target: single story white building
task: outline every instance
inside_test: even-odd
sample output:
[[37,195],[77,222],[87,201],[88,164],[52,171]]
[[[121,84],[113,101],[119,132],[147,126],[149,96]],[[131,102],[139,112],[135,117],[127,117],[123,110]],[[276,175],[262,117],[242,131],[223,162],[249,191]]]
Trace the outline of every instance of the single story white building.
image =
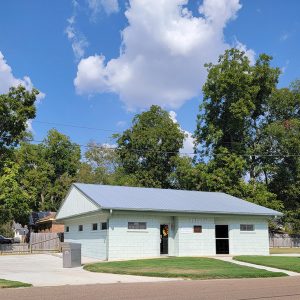
[[218,254],[243,255],[269,255],[268,218],[283,215],[278,212],[223,193],[190,191],[179,190],[84,184],[77,183],[72,185],[57,214],[57,219],[65,224],[65,241],[81,243],[83,256],[91,257],[106,260],[136,258],[158,257],[162,255],[177,256],[210,256]]

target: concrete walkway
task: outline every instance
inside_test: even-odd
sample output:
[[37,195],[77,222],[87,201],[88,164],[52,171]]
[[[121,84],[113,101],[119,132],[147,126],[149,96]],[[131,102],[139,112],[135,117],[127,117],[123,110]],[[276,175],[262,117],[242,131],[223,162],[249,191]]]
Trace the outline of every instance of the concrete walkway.
[[6,255],[0,256],[0,279],[14,280],[32,284],[34,286],[40,287],[45,286],[79,285],[90,284],[124,283],[145,282],[153,282],[179,280],[178,279],[138,276],[101,273],[95,273],[83,270],[83,267],[73,268],[62,268],[62,259],[56,256],[43,254],[35,254],[33,255]]
[[215,256],[213,258],[228,262],[234,263],[240,265],[261,269],[273,272],[281,272],[286,274],[289,276],[300,276],[300,273],[292,272],[293,271],[284,270],[276,268],[265,266],[255,264],[233,260],[234,259],[230,256]]

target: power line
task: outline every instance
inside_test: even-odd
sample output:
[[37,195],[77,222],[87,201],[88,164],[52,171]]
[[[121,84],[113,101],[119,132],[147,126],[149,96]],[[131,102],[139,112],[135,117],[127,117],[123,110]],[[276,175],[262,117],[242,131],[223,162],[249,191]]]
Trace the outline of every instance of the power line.
[[[300,157],[300,154],[249,154],[245,154],[231,153],[239,156],[248,157],[252,156],[269,157]],[[164,151],[148,149],[130,149],[130,151],[140,153],[151,152],[155,152],[163,154],[178,154],[178,152],[172,151]],[[105,145],[96,145],[96,147],[98,147],[102,149],[115,151],[118,148],[114,147],[109,147]],[[186,155],[198,155],[193,152],[179,152],[179,154]],[[216,156],[229,156],[229,154],[227,153],[217,153],[213,155]],[[91,146],[83,144],[79,144],[75,143],[79,146],[83,148],[88,148]],[[45,141],[29,140],[28,141],[37,143],[41,143]]]
[[72,124],[60,123],[53,122],[41,121],[34,120],[35,123],[38,123],[50,125],[55,125],[69,127],[85,129],[92,130],[102,131],[118,133],[114,130],[110,129],[99,128],[83,126],[79,125]]
[[[72,124],[61,123],[44,121],[40,121],[34,120],[34,122],[43,124],[54,125],[69,127],[101,131],[118,133],[122,133],[119,131],[120,132],[110,129],[100,128],[84,126]],[[244,154],[232,153],[240,156],[247,157],[251,156],[266,157],[300,157],[300,154],[284,154],[286,155],[278,154]],[[131,149],[131,151],[136,152],[142,153],[145,152],[157,152],[163,154],[176,154],[179,152],[165,151],[160,151],[148,149]],[[222,143],[233,144],[239,144],[243,145],[243,143],[241,142],[237,142],[233,141],[231,142],[227,142],[223,141]],[[193,152],[187,153],[180,152],[180,154],[185,155],[198,155]],[[224,153],[217,153],[213,155],[216,156],[228,156],[228,154]],[[117,148],[113,147],[101,146],[108,150],[117,150],[115,149]],[[82,148],[89,148],[89,145],[76,144]],[[42,143],[43,141],[30,140],[31,142]],[[100,145],[99,148],[101,147]]]

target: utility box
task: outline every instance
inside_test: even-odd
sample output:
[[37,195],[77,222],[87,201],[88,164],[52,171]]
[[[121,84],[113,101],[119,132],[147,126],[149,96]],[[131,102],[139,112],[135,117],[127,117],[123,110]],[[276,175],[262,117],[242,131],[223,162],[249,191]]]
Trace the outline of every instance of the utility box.
[[79,243],[62,243],[63,263],[63,268],[81,267],[81,244]]

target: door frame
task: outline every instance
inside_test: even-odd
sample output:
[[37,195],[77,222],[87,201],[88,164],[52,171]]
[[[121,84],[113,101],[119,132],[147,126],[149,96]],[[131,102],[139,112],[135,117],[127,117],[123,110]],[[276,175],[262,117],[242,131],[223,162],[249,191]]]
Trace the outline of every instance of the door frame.
[[[215,236],[216,248],[215,246],[216,255],[222,254],[225,255],[229,255],[230,253],[230,239],[229,232],[230,232],[229,228],[229,224],[215,224]],[[227,240],[228,242],[228,253],[217,253],[217,240]],[[216,227],[219,226],[226,226],[227,228],[227,237],[217,237],[217,236],[216,232],[217,234]]]
[[[160,255],[169,255],[169,243],[170,225],[168,224],[160,224],[160,232],[159,230],[160,236],[160,244],[159,242]],[[167,228],[167,236],[163,237],[163,234],[164,226],[166,230]]]

